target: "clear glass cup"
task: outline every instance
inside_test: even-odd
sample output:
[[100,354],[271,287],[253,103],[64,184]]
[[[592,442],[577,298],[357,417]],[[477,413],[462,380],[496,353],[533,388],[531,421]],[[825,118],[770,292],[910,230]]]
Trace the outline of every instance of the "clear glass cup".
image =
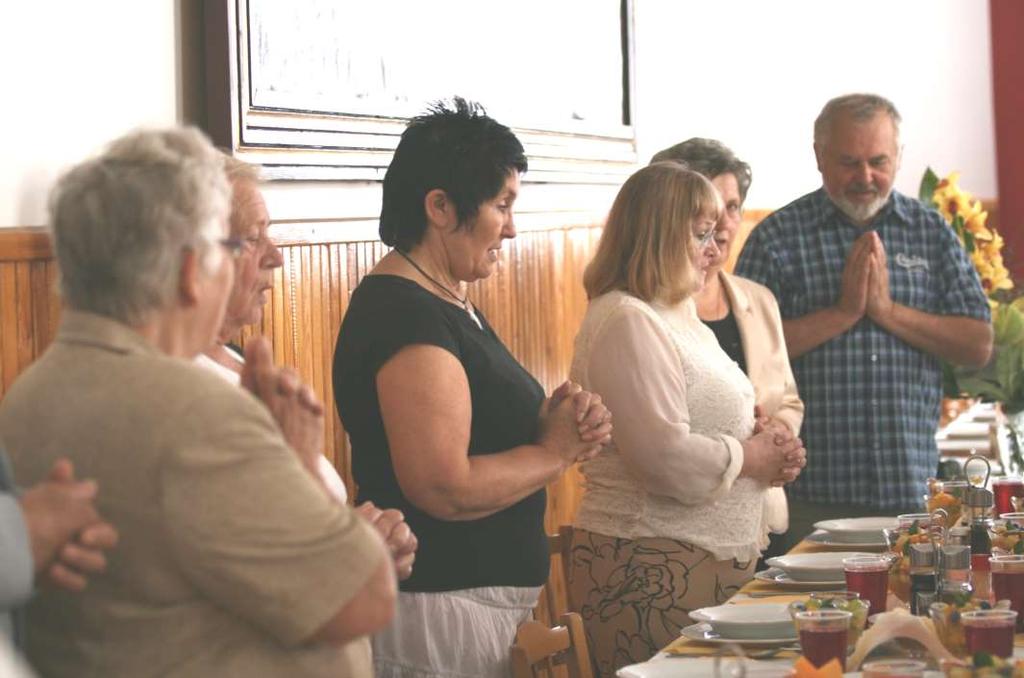
[[967,652],[971,654],[978,652],[987,652],[993,655],[1007,658],[1013,655],[1014,634],[1018,613],[1011,610],[990,609],[965,612],[961,614]]
[[963,613],[987,608],[1009,610],[1010,606],[1009,600],[998,600],[994,605],[990,605],[988,600],[970,599],[961,606],[944,602],[933,603],[929,608],[929,613],[941,643],[952,654],[956,656],[963,656],[967,654],[964,630],[961,617]]
[[1017,624],[1018,630],[1023,630],[1024,621],[1021,617],[1024,612],[1024,555],[994,555],[989,558],[993,591],[997,600],[1005,599],[1010,601],[1010,609],[1018,613]]
[[993,555],[1024,554],[1024,513],[1018,512],[1001,513],[999,519],[992,521],[989,531]]
[[839,591],[811,592],[808,597],[819,604],[821,609],[838,609],[850,612],[852,616],[850,623],[848,642],[849,650],[853,649],[865,629],[868,617],[871,613],[870,606],[870,601],[862,600],[858,591]]
[[1012,500],[1013,497],[1024,497],[1024,479],[1018,476],[1007,476],[993,479],[991,483],[995,504],[995,512],[998,514],[1008,513],[1014,511]]
[[793,615],[798,633],[803,656],[814,665],[819,668],[836,658],[844,670],[850,621],[852,613],[840,610],[817,610],[797,612]]
[[866,555],[842,559],[847,589],[858,593],[861,599],[869,603],[872,613],[886,612],[889,577],[889,570],[892,559],[885,555]]
[[863,678],[919,678],[923,676],[927,666],[925,662],[917,660],[884,660],[874,661],[863,664],[861,668]]

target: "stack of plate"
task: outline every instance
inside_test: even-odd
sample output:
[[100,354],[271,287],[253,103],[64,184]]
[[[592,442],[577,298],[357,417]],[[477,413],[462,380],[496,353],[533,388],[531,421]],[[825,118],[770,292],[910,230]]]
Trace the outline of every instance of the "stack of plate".
[[842,548],[848,549],[854,547],[858,549],[875,551],[882,550],[886,547],[886,542],[883,529],[897,527],[897,519],[893,517],[861,517],[820,521],[814,525],[817,531],[807,537],[808,541],[827,547]]
[[791,554],[767,559],[769,569],[756,573],[755,579],[791,588],[824,588],[841,589],[845,588],[845,577],[842,561],[846,558],[871,554],[863,552],[834,552]]
[[786,603],[764,603],[760,604],[729,604],[695,610],[690,613],[691,619],[700,623],[682,629],[682,635],[688,638],[705,642],[738,642],[749,645],[766,645],[790,643],[796,641],[796,632]]

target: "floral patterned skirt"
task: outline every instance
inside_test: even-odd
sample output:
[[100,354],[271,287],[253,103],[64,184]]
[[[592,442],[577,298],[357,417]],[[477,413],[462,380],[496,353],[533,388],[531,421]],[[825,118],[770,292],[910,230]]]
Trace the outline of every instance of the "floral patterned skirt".
[[613,677],[617,669],[630,664],[645,661],[678,637],[682,628],[692,623],[688,614],[692,610],[722,603],[753,577],[755,561],[715,560],[712,554],[691,544],[667,538],[640,538],[635,540],[607,536],[577,528],[572,541],[569,594],[572,607],[582,615],[590,649],[600,676]]

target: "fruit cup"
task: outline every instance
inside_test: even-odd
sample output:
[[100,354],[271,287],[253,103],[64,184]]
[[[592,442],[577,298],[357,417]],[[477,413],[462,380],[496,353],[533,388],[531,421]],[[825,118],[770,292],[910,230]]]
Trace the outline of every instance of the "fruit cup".
[[807,600],[792,602],[789,606],[790,614],[795,618],[797,612],[835,609],[850,612],[851,616],[848,632],[848,652],[853,649],[864,630],[870,611],[870,602],[860,599],[859,593],[852,591],[835,591],[831,592],[812,592]]
[[1000,610],[1010,610],[1010,600],[1000,600],[993,606],[989,602],[978,599],[972,599],[953,603],[937,602],[932,604],[929,609],[929,613],[935,627],[939,640],[950,653],[959,657],[967,656],[966,642],[962,620],[962,614],[970,611],[995,609]]

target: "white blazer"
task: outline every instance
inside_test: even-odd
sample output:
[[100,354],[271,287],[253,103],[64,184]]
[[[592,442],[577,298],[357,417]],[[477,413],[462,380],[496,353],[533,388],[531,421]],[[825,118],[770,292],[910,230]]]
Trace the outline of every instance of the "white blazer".
[[[750,280],[720,271],[719,276],[725,290],[740,333],[749,378],[754,387],[756,404],[760,405],[765,414],[780,419],[798,436],[804,413],[804,405],[799,396],[789,360],[777,301],[768,288]],[[766,512],[771,532],[782,533],[788,529],[788,508],[783,488],[771,488],[766,499]]]

